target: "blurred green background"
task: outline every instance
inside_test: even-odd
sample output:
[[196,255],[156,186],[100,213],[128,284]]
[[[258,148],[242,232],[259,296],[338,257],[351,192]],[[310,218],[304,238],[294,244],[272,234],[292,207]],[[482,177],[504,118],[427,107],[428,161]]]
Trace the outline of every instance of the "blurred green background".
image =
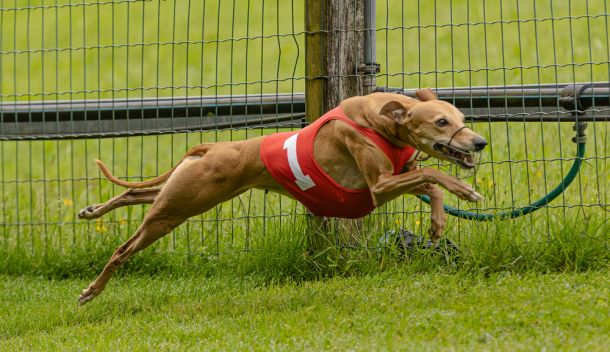
[[[217,1],[137,1],[2,0],[0,16],[0,63],[2,100],[106,98],[137,96],[169,96],[290,92],[304,90],[304,1]],[[583,1],[407,1],[377,1],[377,54],[382,70],[378,84],[399,87],[455,87],[497,85],[607,81],[609,49],[607,5],[603,0]]]

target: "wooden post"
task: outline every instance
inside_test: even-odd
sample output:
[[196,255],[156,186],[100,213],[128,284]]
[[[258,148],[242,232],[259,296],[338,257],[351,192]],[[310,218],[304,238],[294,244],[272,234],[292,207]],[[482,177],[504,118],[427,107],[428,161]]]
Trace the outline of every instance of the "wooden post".
[[[366,0],[305,0],[305,28],[307,33],[305,38],[306,54],[306,85],[305,89],[306,119],[311,122],[338,105],[343,100],[349,97],[365,93],[360,69],[365,65],[365,53],[364,49],[365,29],[364,9]],[[359,224],[352,221],[342,221],[336,222],[321,218],[310,217],[308,245],[311,251],[316,251],[338,242],[345,244],[350,240],[341,234],[354,233],[354,228]]]
[[305,28],[306,32],[305,39],[305,60],[306,64],[305,71],[306,78],[305,85],[305,103],[306,117],[309,122],[312,122],[325,113],[326,89],[326,44],[327,40],[326,23],[326,0],[305,0]]
[[364,16],[365,0],[305,0],[305,28],[307,33],[305,38],[306,74],[306,116],[309,121],[313,121],[330,109],[334,108],[344,99],[353,96],[363,94],[362,80],[360,71],[365,63],[364,41],[365,37],[365,23]]
[[329,33],[326,45],[327,51],[326,73],[328,77],[326,90],[327,94],[325,105],[326,110],[334,108],[343,100],[349,97],[363,94],[362,80],[360,74],[360,68],[365,62],[364,41],[365,37],[364,14],[365,0],[334,0],[328,2],[328,10],[326,15]]

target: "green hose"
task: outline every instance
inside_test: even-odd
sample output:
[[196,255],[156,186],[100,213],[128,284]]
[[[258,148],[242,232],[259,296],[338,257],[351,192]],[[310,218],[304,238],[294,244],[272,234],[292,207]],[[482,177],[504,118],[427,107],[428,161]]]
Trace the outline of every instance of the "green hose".
[[[496,219],[502,220],[519,217],[533,212],[543,207],[551,202],[558,196],[563,193],[576,177],[580,169],[585,153],[585,135],[584,131],[586,127],[586,123],[582,122],[577,122],[574,127],[577,136],[574,139],[577,145],[577,155],[571,168],[561,183],[545,196],[529,205],[514,210],[497,213],[478,213],[459,209],[448,205],[444,205],[444,211],[453,216],[469,220],[484,221],[490,221]],[[430,204],[430,198],[427,196],[418,196],[424,203]]]

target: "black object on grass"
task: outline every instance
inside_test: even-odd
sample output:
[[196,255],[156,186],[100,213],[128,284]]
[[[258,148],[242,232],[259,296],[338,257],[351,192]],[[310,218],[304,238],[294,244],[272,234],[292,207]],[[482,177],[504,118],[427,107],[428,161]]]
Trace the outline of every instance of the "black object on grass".
[[441,238],[437,247],[434,246],[431,240],[420,235],[417,235],[408,230],[401,229],[397,231],[393,230],[387,231],[379,240],[379,247],[381,248],[394,247],[404,254],[417,248],[420,249],[432,249],[439,252],[445,252],[457,254],[459,251],[459,247],[447,238]]

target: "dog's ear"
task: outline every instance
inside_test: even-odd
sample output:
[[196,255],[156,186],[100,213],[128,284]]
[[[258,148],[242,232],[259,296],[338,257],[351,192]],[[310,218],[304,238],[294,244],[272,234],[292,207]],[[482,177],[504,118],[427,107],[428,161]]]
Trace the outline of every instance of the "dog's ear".
[[387,117],[399,123],[403,122],[407,115],[407,111],[405,107],[401,103],[397,101],[390,101],[383,106],[379,114]]
[[415,95],[422,101],[437,100],[438,96],[429,88],[425,88],[419,90],[415,92]]

